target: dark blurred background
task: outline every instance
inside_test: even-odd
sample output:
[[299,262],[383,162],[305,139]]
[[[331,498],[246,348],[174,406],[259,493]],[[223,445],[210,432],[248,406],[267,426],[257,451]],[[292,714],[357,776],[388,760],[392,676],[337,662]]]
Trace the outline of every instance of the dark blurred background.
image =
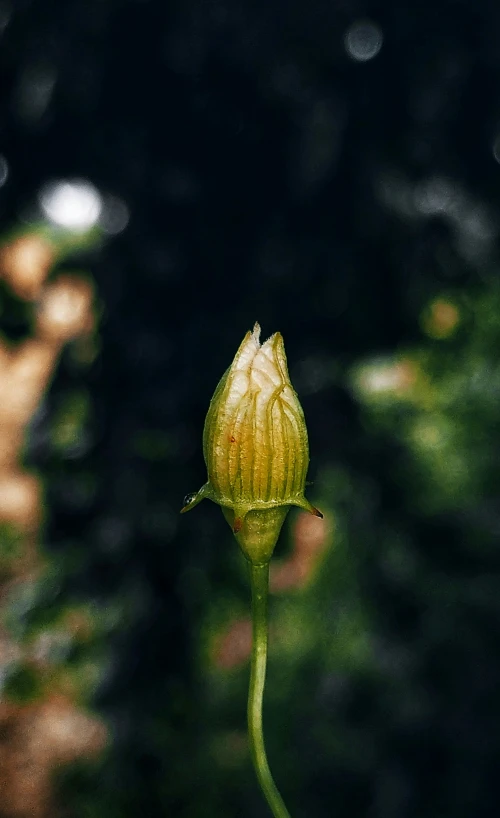
[[[28,338],[54,338],[40,325],[45,289],[61,275],[93,282],[93,315],[82,340],[61,332],[19,450],[19,466],[40,481],[43,513],[32,567],[11,567],[12,526],[3,534],[3,716],[0,747],[1,818],[62,814],[68,818],[267,816],[250,764],[244,732],[248,674],[248,591],[245,567],[220,510],[208,502],[181,518],[182,498],[205,482],[200,436],[210,396],[247,330],[260,321],[264,337],[281,330],[309,428],[311,457],[309,498],[325,511],[325,529],[314,529],[292,514],[277,551],[271,603],[271,648],[264,715],[270,762],[293,818],[481,818],[498,815],[498,762],[500,757],[499,408],[500,9],[490,0],[397,3],[319,0],[3,0],[0,4],[0,209],[4,246],[0,325],[6,348],[20,350]],[[25,236],[48,242],[52,254],[32,291],[16,285],[5,255]],[[57,750],[46,768],[35,747],[93,730],[92,753]],[[45,717],[37,746],[29,719]],[[11,407],[4,376],[0,401]]]

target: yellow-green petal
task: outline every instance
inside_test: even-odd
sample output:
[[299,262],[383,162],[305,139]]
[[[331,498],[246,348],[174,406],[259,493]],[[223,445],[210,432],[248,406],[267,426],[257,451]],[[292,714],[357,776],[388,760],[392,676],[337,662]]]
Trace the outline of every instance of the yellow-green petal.
[[219,504],[247,558],[256,564],[269,559],[290,506],[295,505],[321,516],[319,511],[306,500],[304,494],[309,458],[307,431],[301,405],[290,381],[283,339],[279,332],[260,345],[260,326],[256,324],[253,331],[246,334],[231,365],[219,382],[209,407],[203,432],[203,450],[209,479],[197,494],[189,498],[182,511],[189,510],[206,497]]

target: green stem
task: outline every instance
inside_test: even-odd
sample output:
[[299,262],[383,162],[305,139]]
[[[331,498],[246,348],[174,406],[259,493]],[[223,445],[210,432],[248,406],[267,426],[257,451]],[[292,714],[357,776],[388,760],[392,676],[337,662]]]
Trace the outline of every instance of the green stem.
[[252,615],[253,635],[248,705],[248,729],[252,759],[259,783],[269,806],[275,818],[291,818],[273,779],[268,764],[264,742],[262,720],[262,706],[266,672],[268,636],[267,609],[269,578],[269,563],[263,564],[250,564],[251,589],[252,593]]

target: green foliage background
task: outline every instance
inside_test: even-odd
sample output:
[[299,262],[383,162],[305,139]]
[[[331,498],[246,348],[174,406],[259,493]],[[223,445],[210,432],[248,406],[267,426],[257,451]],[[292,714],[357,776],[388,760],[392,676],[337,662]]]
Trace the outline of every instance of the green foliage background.
[[[265,720],[270,763],[293,817],[486,818],[497,814],[497,769],[500,753],[499,548],[499,368],[500,312],[498,230],[500,172],[496,155],[499,12],[489,3],[377,4],[174,2],[45,3],[26,0],[9,9],[1,57],[2,150],[9,164],[9,179],[0,191],[5,229],[16,225],[46,178],[82,176],[125,200],[131,215],[126,229],[103,244],[74,249],[63,262],[92,272],[102,304],[99,354],[92,366],[80,366],[69,348],[28,438],[25,459],[46,481],[45,580],[8,602],[9,627],[20,639],[35,630],[54,631],[69,606],[87,609],[94,626],[86,644],[54,648],[62,673],[72,667],[84,702],[107,721],[112,741],[101,760],[59,772],[60,802],[67,818],[120,818],[161,815],[189,818],[264,815],[264,807],[251,770],[244,732],[247,665],[223,672],[212,661],[218,636],[249,609],[246,569],[218,508],[203,503],[194,515],[178,518],[182,497],[204,481],[201,433],[208,400],[244,333],[258,319],[265,335],[279,329],[285,337],[291,376],[305,409],[311,444],[310,498],[333,522],[332,538],[308,587],[273,597]],[[372,19],[384,34],[380,54],[363,64],[348,58],[343,40],[350,24]],[[30,332],[31,310],[2,290],[1,331],[14,340]],[[30,78],[49,70],[56,78],[49,98],[29,115],[19,102]],[[8,696],[36,698],[38,682],[13,666],[4,677]],[[284,531],[279,558],[292,549],[292,519]]]

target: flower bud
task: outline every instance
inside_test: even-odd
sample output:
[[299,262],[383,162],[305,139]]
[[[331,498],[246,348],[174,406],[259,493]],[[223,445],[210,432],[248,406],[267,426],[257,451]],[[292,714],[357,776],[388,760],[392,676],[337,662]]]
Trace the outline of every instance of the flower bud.
[[197,494],[187,497],[182,512],[188,511],[206,497],[220,505],[247,559],[256,564],[269,561],[290,505],[298,506],[318,516],[323,516],[304,497],[306,475],[309,461],[307,431],[301,406],[289,378],[283,340],[281,333],[275,333],[264,344],[260,344],[260,326],[256,324],[252,333],[247,333],[232,364],[219,383],[210,404],[204,427],[203,448],[209,479]]

